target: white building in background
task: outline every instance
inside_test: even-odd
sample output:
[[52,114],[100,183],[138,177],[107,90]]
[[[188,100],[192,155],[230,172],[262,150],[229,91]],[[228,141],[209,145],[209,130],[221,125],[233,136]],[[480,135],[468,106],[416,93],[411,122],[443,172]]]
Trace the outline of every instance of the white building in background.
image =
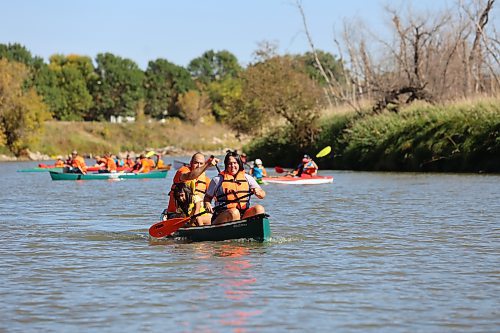
[[111,115],[110,118],[110,122],[113,123],[118,123],[131,122],[135,122],[135,117],[129,116],[124,117],[122,116],[117,116]]

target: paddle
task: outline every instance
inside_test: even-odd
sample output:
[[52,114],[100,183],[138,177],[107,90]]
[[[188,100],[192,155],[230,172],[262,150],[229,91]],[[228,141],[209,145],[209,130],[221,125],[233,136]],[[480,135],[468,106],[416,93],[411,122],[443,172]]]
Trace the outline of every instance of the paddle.
[[330,154],[331,150],[331,146],[328,146],[326,147],[319,152],[317,153],[316,157],[319,158],[326,156],[329,154]]
[[182,161],[176,160],[174,160],[174,164],[173,164],[175,169],[178,169],[184,166],[188,166],[189,164],[190,163],[186,163]]
[[183,226],[187,222],[192,218],[203,215],[208,212],[204,211],[190,217],[182,218],[174,218],[163,221],[156,223],[149,228],[149,233],[152,237],[159,238],[167,236],[173,233]]
[[149,151],[149,152],[145,154],[145,157],[149,158],[156,154],[154,151]]
[[275,171],[278,173],[282,173],[289,172],[289,171],[282,168],[283,167],[275,166]]
[[[204,211],[190,217],[182,218],[176,218],[170,219],[153,224],[149,229],[149,233],[152,237],[159,238],[167,236],[173,233],[183,226],[187,222],[192,218],[203,215],[208,211]],[[250,193],[245,195],[234,200],[227,201],[224,205],[218,206],[214,209],[216,210],[223,207],[227,204],[237,202],[244,198],[251,196],[254,193]]]

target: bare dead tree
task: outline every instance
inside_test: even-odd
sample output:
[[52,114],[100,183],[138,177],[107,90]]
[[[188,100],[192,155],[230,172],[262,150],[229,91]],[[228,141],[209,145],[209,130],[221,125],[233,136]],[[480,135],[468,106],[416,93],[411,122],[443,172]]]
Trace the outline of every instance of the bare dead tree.
[[357,107],[348,96],[340,83],[335,77],[332,73],[327,74],[318,56],[313,40],[309,31],[305,14],[300,0],[296,0],[295,4],[299,11],[301,16],[306,36],[309,44],[317,66],[322,76],[325,80],[327,84],[326,92],[327,91],[326,97],[330,107],[333,107],[332,100],[331,98],[346,103],[351,106],[355,110],[357,110]]

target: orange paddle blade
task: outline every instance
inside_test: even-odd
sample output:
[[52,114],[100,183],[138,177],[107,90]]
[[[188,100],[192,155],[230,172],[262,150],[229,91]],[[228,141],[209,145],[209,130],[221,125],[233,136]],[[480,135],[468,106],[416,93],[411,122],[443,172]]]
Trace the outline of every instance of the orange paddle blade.
[[149,228],[149,233],[152,237],[159,238],[167,236],[173,233],[183,226],[184,224],[190,220],[189,216],[188,218],[175,218],[160,222],[156,223]]

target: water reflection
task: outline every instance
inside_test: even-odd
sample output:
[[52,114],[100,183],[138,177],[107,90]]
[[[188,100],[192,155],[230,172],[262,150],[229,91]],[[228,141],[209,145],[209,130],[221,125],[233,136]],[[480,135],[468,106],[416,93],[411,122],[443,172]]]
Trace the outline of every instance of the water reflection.
[[[253,265],[248,258],[250,251],[248,247],[237,244],[231,243],[229,244],[224,244],[215,251],[214,256],[226,258],[223,271],[223,278],[220,285],[224,288],[224,298],[229,301],[228,307],[238,309],[242,303],[250,302],[253,294],[251,287],[258,281],[252,273],[253,269]],[[233,332],[247,332],[245,328],[251,318],[259,315],[263,312],[260,310],[245,311],[240,309],[221,315],[220,324],[224,326],[228,326],[233,328]]]

